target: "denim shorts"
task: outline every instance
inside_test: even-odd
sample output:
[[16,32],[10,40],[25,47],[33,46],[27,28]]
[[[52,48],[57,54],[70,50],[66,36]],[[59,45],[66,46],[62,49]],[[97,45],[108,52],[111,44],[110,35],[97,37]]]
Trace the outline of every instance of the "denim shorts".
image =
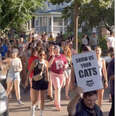
[[7,79],[7,81],[11,80],[10,81],[18,80],[20,83],[20,72],[8,72]]

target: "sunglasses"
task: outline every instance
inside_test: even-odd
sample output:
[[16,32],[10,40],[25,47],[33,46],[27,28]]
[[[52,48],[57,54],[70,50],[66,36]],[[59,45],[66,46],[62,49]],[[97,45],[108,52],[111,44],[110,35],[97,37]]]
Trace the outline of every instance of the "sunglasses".
[[40,54],[40,56],[45,56],[45,54]]

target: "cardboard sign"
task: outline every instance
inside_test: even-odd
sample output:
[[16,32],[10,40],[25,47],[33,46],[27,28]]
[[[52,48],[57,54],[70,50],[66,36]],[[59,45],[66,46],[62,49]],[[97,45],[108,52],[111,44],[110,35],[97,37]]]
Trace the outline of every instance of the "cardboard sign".
[[74,70],[76,77],[77,85],[82,88],[83,88],[83,91],[86,92],[92,91],[94,90],[98,90],[103,88],[102,79],[102,77],[100,77],[100,71],[99,73],[98,63],[96,55],[96,53],[92,51],[93,52],[85,52],[80,54],[74,55],[73,54],[72,59]]

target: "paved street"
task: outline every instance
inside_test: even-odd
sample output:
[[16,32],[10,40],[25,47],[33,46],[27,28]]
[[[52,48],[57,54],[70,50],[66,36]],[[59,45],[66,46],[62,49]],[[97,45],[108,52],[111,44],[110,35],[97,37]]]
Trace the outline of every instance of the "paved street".
[[[29,100],[29,92],[25,93],[22,91],[21,93],[23,102],[26,104],[22,105],[18,105],[18,104],[15,99],[15,96],[13,96],[13,98],[9,100],[9,108],[10,116],[30,116],[30,106],[31,104]],[[57,115],[55,116],[67,116],[67,109],[66,111],[67,105],[69,101],[65,100],[64,97],[64,90],[62,90],[62,103],[61,101],[62,106],[62,110],[60,112],[56,111],[56,110],[53,104],[53,101],[49,102],[51,101],[47,100],[45,102],[45,107],[44,116],[51,116],[49,115],[53,116]],[[108,113],[110,109],[111,103],[108,102],[108,95],[106,92],[105,95],[103,104],[102,109],[104,113],[104,116],[108,116]],[[39,111],[36,111],[36,116],[39,116]]]

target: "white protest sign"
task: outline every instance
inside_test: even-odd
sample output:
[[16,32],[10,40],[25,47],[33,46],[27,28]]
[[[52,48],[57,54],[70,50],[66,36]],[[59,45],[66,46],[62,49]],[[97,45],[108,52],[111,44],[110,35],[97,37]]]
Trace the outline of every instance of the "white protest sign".
[[100,71],[99,73],[98,63],[96,55],[96,53],[92,51],[93,52],[85,52],[80,54],[74,55],[72,56],[72,60],[74,68],[74,70],[76,77],[77,85],[82,88],[83,88],[83,91],[86,92],[92,91],[94,90],[98,90],[103,88],[102,79],[102,77],[100,77]]

